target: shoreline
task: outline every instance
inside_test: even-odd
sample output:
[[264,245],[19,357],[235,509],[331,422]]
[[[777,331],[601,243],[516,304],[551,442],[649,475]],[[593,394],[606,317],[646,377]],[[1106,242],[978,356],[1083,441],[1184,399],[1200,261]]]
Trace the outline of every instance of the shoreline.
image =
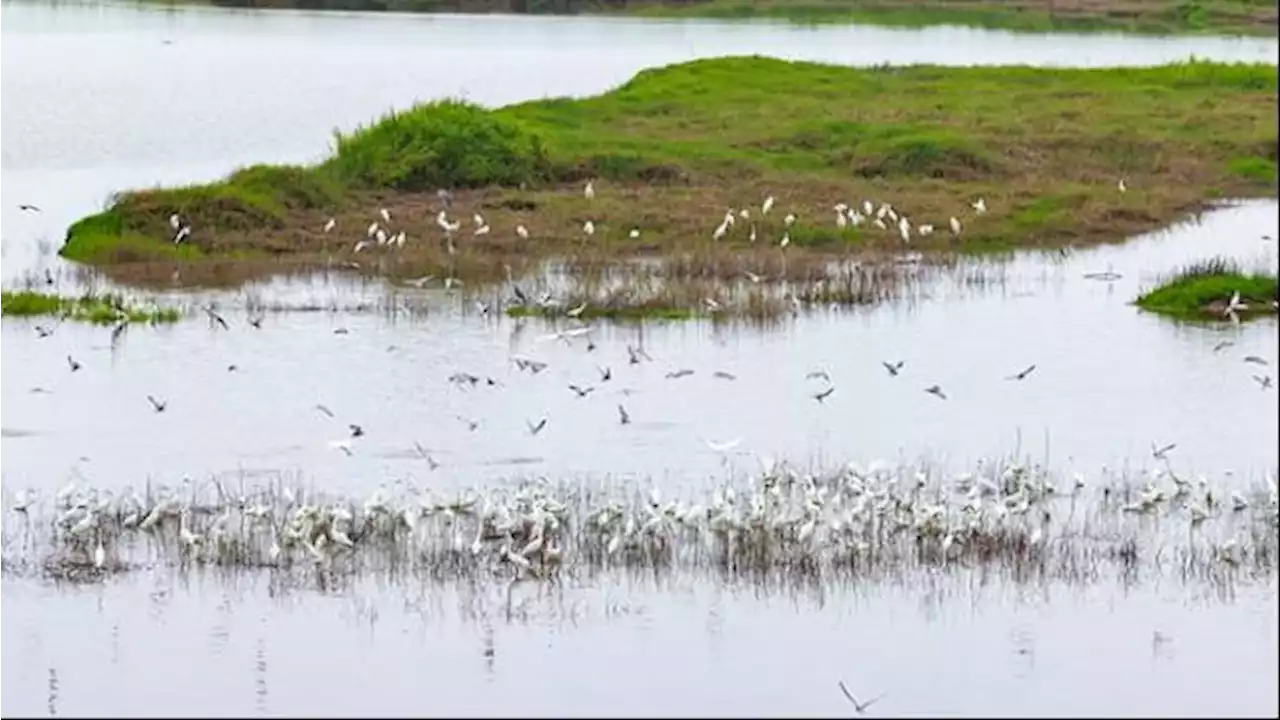
[[1246,37],[1266,37],[1276,35],[1278,14],[1276,6],[1241,0],[1185,0],[1181,2],[1135,3],[1118,0],[1097,4],[1055,0],[1007,0],[1000,2],[950,2],[943,0],[916,4],[905,0],[813,0],[805,4],[772,0],[693,0],[689,2],[646,0],[639,2],[585,2],[576,0],[336,0],[138,0],[144,4],[166,6],[199,5],[231,9],[277,9],[334,12],[389,12],[431,14],[619,17],[649,19],[693,19],[727,21],[781,21],[801,25],[863,25],[881,27],[914,28],[949,26],[1036,33],[1126,33],[1143,36],[1178,36],[1211,35]]

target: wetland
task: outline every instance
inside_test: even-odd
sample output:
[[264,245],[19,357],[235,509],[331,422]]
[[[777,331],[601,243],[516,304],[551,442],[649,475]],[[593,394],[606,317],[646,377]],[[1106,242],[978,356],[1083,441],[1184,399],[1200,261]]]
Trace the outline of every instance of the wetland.
[[[1253,311],[1275,279],[1274,94],[1277,43],[1271,38],[1017,35],[986,30],[597,18],[230,11],[210,7],[4,3],[3,213],[2,617],[5,709],[26,714],[551,714],[850,715],[842,685],[874,714],[1275,714],[1278,417],[1276,315]],[[1213,287],[1178,291],[1179,305],[1213,308],[1241,292],[1236,320],[1145,311],[1137,298],[1194,279]],[[460,127],[500,154],[458,154],[450,176],[423,177],[420,161]],[[110,323],[57,321],[80,298],[104,307]],[[883,204],[936,231],[903,243]],[[65,245],[68,228],[96,216],[107,240]],[[129,309],[171,311],[174,322],[121,321]],[[852,125],[848,155],[818,142]],[[379,246],[373,222],[405,246]],[[1075,108],[1095,122],[1051,119]],[[926,88],[955,110],[931,108]]]

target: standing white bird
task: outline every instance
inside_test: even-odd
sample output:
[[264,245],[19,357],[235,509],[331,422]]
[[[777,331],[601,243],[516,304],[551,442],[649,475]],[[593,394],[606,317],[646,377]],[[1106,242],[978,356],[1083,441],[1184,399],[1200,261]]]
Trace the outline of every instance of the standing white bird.
[[1117,187],[1120,193],[1125,193],[1127,190],[1127,186],[1125,181],[1122,177],[1118,182]]
[[767,215],[772,208],[775,202],[775,198],[772,196],[768,196],[764,201],[761,209],[762,215]]
[[529,233],[526,227],[519,223],[516,227],[516,232],[517,236],[521,239],[529,239]]
[[589,200],[594,199],[595,195],[595,191],[594,186],[592,181],[588,181],[584,189],[584,194],[585,198]]
[[986,204],[984,198],[981,197],[971,204],[973,208],[978,214],[984,214],[987,210]]
[[591,236],[595,233],[595,228],[594,224],[590,219],[584,223],[583,227],[583,231],[587,236]]
[[960,221],[954,216],[949,219],[950,228],[953,235],[959,236],[961,234],[962,228]]
[[713,240],[718,241],[722,239],[727,232],[728,224],[723,221],[715,230],[713,233]]
[[789,213],[784,219],[784,224],[788,229],[794,224],[797,218],[794,214]]
[[476,227],[480,227],[486,224],[483,217],[478,212],[473,215],[473,222]]
[[380,214],[384,222],[390,223],[392,218],[388,209],[384,207],[380,209]]
[[331,232],[336,226],[336,219],[330,217],[324,226],[322,230],[326,233]]
[[368,226],[366,236],[372,238],[379,229],[379,224],[375,221]]
[[640,236],[640,230],[637,228],[632,228],[629,233],[629,239],[638,239]]
[[181,224],[181,219],[179,214],[175,213],[169,217],[169,224],[174,231],[178,230]]

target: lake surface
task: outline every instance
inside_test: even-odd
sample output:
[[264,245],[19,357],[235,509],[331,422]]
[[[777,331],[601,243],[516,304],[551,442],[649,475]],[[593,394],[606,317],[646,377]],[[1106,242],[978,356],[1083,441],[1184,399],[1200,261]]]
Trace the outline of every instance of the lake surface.
[[[1029,256],[924,283],[876,309],[806,315],[766,330],[698,323],[597,328],[596,349],[544,338],[554,326],[478,317],[467,300],[437,290],[391,297],[382,284],[316,280],[266,283],[233,293],[172,293],[177,302],[218,301],[233,328],[215,330],[201,317],[166,328],[134,327],[113,347],[109,330],[68,324],[39,340],[30,321],[2,323],[4,490],[33,487],[48,493],[72,479],[106,489],[212,475],[255,482],[282,476],[361,496],[391,477],[451,488],[526,476],[646,478],[678,490],[724,474],[723,457],[706,444],[742,438],[727,460],[737,470],[757,468],[756,454],[818,464],[927,457],[958,470],[1012,452],[1066,472],[1152,468],[1151,445],[1177,444],[1169,463],[1179,473],[1234,471],[1229,482],[1255,484],[1280,461],[1277,394],[1250,377],[1276,374],[1280,325],[1273,319],[1221,327],[1178,324],[1137,312],[1131,298],[1180,264],[1220,254],[1274,270],[1277,204],[1264,201],[1221,210],[1183,227],[1053,261]],[[966,574],[927,575],[913,582],[777,594],[690,578],[581,580],[553,591],[525,585],[510,617],[499,587],[401,586],[365,580],[328,592],[272,587],[266,574],[180,574],[156,569],[80,588],[9,577],[2,583],[6,711],[25,714],[496,714],[846,714],[852,710],[834,684],[842,677],[862,699],[889,692],[868,714],[1276,714],[1276,581],[1266,577],[1226,599],[1171,578],[1136,588],[980,585]],[[705,56],[754,53],[846,63],[1145,65],[1196,57],[1277,62],[1277,40],[1030,35],[949,28],[915,30],[599,19],[311,14],[3,3],[3,185],[11,189],[0,217],[5,287],[49,266],[69,291],[73,278],[52,255],[67,225],[120,188],[207,180],[248,162],[313,160],[326,152],[329,133],[413,102],[457,93],[487,104],[604,91],[645,67]],[[418,313],[269,312],[260,331],[244,322],[249,299],[296,306],[411,302],[429,311]],[[457,370],[495,378],[501,386],[461,390],[447,380]],[[827,370],[838,390],[819,406],[806,373]],[[329,444],[347,436],[347,422],[366,429],[347,455]],[[513,368],[517,353],[549,363],[537,376]],[[654,361],[629,366],[626,344],[642,344]],[[889,377],[880,362],[905,360],[901,376]],[[1112,283],[1082,277],[1109,269],[1123,276]],[[1033,363],[1038,369],[1021,383],[1004,379]],[[548,429],[532,437],[525,424],[543,416]],[[164,414],[152,412],[147,394],[169,401]],[[948,391],[944,402],[922,391],[936,382]],[[42,206],[40,215],[11,210],[20,201]],[[600,386],[579,400],[568,383]],[[616,405],[624,403],[634,423],[618,425]],[[440,462],[432,471],[415,445]],[[481,421],[472,432],[456,415]]]

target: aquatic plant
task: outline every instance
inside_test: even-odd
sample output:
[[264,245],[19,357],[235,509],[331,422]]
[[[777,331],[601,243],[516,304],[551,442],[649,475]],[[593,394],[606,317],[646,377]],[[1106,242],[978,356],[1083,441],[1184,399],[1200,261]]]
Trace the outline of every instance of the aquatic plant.
[[806,472],[763,458],[760,473],[720,479],[707,491],[666,496],[656,487],[614,482],[556,484],[542,478],[499,487],[446,493],[396,479],[362,500],[284,484],[231,487],[217,479],[114,493],[71,484],[46,499],[30,489],[5,498],[4,565],[7,572],[41,571],[55,576],[90,579],[159,562],[186,568],[205,566],[347,573],[403,571],[438,579],[553,579],[563,573],[591,573],[609,569],[709,571],[747,579],[781,572],[811,579],[894,576],[923,569],[955,567],[1002,567],[1016,575],[1066,573],[1077,579],[1102,576],[1105,566],[1127,573],[1171,563],[1183,574],[1235,572],[1269,575],[1276,569],[1280,503],[1273,474],[1263,487],[1247,492],[1159,469],[1131,479],[1121,476],[1056,478],[1042,467],[1016,462],[981,464],[973,471],[949,477],[926,465],[849,464],[823,472]]

